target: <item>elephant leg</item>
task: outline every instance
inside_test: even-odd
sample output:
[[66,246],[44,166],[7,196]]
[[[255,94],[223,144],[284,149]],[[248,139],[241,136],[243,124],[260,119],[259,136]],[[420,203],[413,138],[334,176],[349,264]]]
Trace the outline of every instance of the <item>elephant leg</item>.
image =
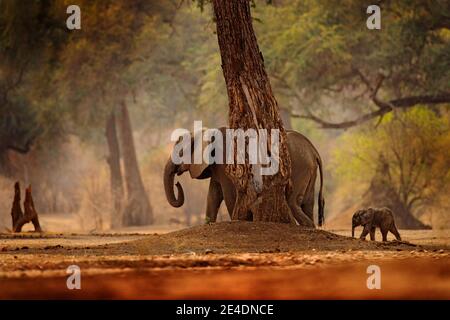
[[232,215],[234,208],[236,200],[236,193],[234,187],[231,182],[231,181],[226,180],[224,184],[223,182],[221,185],[223,193],[224,200],[230,219],[232,219]]
[[299,205],[295,196],[290,196],[288,200],[288,204],[295,219],[300,224],[308,227],[315,228],[314,222],[308,217]]
[[373,227],[372,228],[370,231],[370,237],[371,241],[375,241],[375,233],[376,229],[377,228]]
[[222,189],[219,183],[211,178],[207,199],[206,220],[207,223],[211,223],[216,222],[217,218],[218,211],[223,200],[223,196]]
[[393,225],[390,230],[391,233],[395,235],[393,236],[395,236],[397,240],[401,241],[401,237],[395,225]]
[[363,231],[360,236],[361,241],[362,240],[366,240],[365,239],[367,235],[371,230],[372,229],[371,225],[367,224],[364,227]]
[[384,242],[387,241],[387,236],[388,230],[384,229],[381,229],[382,237],[382,239]]
[[314,204],[315,200],[314,196],[315,190],[315,186],[316,174],[314,174],[309,183],[304,196],[303,198],[303,202],[302,203],[298,202],[305,213],[311,220],[312,221],[314,221]]
[[305,196],[311,179],[303,175],[295,177],[293,173],[292,182],[292,192],[288,199],[288,204],[291,210],[292,214],[299,224],[310,227],[315,228],[314,222],[303,210],[301,206],[306,200]]

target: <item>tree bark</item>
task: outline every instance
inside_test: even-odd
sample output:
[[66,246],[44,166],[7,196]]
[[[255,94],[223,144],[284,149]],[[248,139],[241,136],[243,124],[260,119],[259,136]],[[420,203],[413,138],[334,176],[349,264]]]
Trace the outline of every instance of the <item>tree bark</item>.
[[12,221],[12,228],[14,231],[18,221],[22,218],[23,214],[20,201],[21,199],[21,193],[20,186],[19,182],[16,182],[14,187],[15,191],[14,198],[11,211]]
[[31,220],[36,232],[42,232],[39,221],[38,216],[38,214],[35,208],[34,203],[31,192],[31,185],[26,189],[26,193],[24,203],[24,216]]
[[[286,200],[286,193],[289,183],[291,164],[286,142],[286,135],[280,115],[278,106],[265,70],[263,58],[258,46],[256,37],[253,29],[250,11],[250,4],[248,0],[213,0],[213,5],[217,28],[218,41],[222,60],[222,67],[227,89],[229,104],[229,127],[235,129],[267,129],[267,135],[270,141],[271,129],[280,129],[279,172],[273,175],[258,176],[258,166],[250,165],[247,157],[245,164],[237,164],[227,165],[226,172],[236,188],[237,192],[236,204],[232,216],[234,220],[243,220],[285,222],[293,221],[292,215]],[[269,141],[267,150],[271,150]]]
[[112,208],[111,223],[111,228],[116,228],[122,226],[122,209],[124,197],[123,181],[120,163],[120,153],[116,122],[116,116],[113,111],[107,120],[106,125],[106,137],[108,145],[109,153],[107,160],[110,170],[111,192],[114,207]]
[[132,131],[132,127],[127,106],[126,106],[125,102],[122,102],[119,121],[121,147],[124,165],[124,175],[127,194],[127,199],[126,204],[123,210],[122,223],[126,226],[136,226],[152,224],[153,222],[153,214],[149,199],[144,187],[137,160],[135,146]]

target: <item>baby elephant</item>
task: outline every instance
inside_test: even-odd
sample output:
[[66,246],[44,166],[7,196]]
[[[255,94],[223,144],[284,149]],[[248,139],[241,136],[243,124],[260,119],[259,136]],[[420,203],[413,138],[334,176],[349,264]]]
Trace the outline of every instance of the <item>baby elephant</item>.
[[370,233],[370,238],[373,242],[375,239],[375,233],[376,227],[380,228],[382,235],[383,241],[387,241],[387,235],[388,231],[395,235],[397,240],[401,241],[400,235],[395,225],[393,214],[391,210],[387,208],[369,208],[367,209],[359,210],[353,215],[352,220],[352,237],[354,237],[354,231],[357,226],[364,226],[364,230],[361,234],[360,239],[366,240],[365,239],[368,233]]

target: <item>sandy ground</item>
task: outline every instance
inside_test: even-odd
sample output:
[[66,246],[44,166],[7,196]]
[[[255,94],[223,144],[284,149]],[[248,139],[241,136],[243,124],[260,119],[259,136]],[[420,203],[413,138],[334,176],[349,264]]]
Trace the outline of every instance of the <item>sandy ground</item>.
[[[264,223],[224,222],[165,233],[171,228],[152,229],[146,230],[122,230],[118,233],[101,234],[47,233],[0,234],[0,298],[63,298],[178,299],[278,299],[353,298],[450,299],[450,230],[401,231],[404,242],[390,241],[386,243],[365,241],[349,238],[349,230],[311,230],[289,225]],[[75,264],[81,268],[82,290],[68,290],[66,268]],[[367,270],[368,265],[378,265],[381,270],[381,290],[368,290],[366,283],[368,277]]]

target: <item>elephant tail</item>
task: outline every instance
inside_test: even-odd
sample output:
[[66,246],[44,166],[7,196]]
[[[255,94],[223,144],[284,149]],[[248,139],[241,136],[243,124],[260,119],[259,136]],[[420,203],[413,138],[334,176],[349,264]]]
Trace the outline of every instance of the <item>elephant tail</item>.
[[323,195],[323,174],[322,161],[319,155],[317,158],[320,176],[320,189],[318,199],[318,226],[322,226],[324,222],[324,209],[325,203]]

